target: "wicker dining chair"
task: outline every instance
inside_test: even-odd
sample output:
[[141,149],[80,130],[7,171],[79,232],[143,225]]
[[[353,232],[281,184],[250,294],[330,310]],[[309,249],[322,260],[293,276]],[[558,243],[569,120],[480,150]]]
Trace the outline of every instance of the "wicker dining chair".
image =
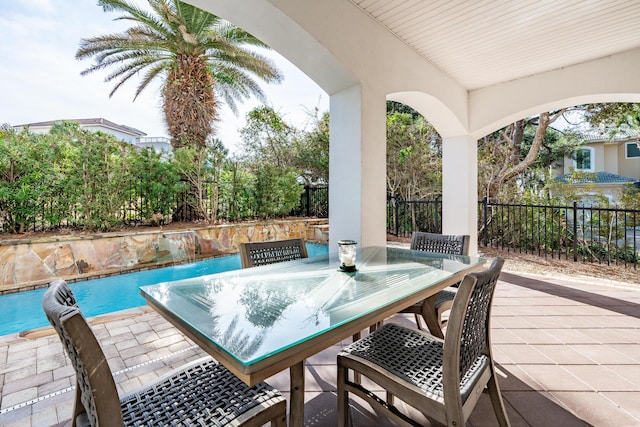
[[[423,318],[430,332],[435,336],[442,338],[444,337],[443,328],[446,323],[443,319],[443,313],[451,309],[456,293],[454,290],[445,289],[439,292],[436,297],[435,301],[424,300],[402,310],[401,313],[414,313],[417,327],[422,330],[420,317]],[[412,238],[410,249],[421,251],[454,255],[462,255],[467,256],[469,252],[469,235],[447,235],[423,232],[414,232]]]
[[259,242],[249,242],[240,244],[240,252],[242,268],[246,268],[299,259],[308,257],[304,239],[300,238],[291,239]]
[[286,402],[280,392],[263,382],[252,387],[248,386],[212,358],[206,356],[160,378],[151,385],[119,398],[113,377],[104,354],[96,338],[78,306],[74,296],[64,280],[55,280],[43,296],[43,308],[50,322],[57,332],[76,372],[75,402],[72,417],[72,426],[95,426],[164,425],[186,426],[207,425],[261,426],[270,422],[272,426],[282,427],[286,425]]
[[[386,324],[366,337],[346,347],[337,355],[338,375],[338,425],[343,427],[350,426],[349,393],[353,393],[371,405],[375,411],[379,410],[394,421],[402,425],[418,425],[418,421],[403,413],[393,404],[396,397],[431,419],[451,427],[463,427],[480,397],[482,391],[488,391],[499,425],[510,426],[499,387],[490,342],[490,321],[491,305],[495,288],[503,263],[502,259],[496,258],[488,270],[468,274],[461,283],[451,313],[446,336],[443,340],[424,331],[391,323]],[[349,371],[368,378],[376,384],[375,388],[381,388],[387,391],[386,401],[363,386],[364,381],[349,380]]]

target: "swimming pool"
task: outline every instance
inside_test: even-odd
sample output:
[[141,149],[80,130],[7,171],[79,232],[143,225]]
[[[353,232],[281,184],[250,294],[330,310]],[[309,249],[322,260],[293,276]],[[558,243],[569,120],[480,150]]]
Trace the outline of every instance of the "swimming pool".
[[[197,262],[150,270],[73,283],[69,285],[76,298],[83,313],[86,317],[90,317],[145,305],[145,300],[140,294],[139,287],[162,282],[233,270],[241,268],[240,256],[236,254]],[[24,331],[49,325],[42,308],[41,300],[46,288],[0,296],[0,336]],[[307,243],[308,256],[313,256],[328,253],[328,247],[323,245]]]

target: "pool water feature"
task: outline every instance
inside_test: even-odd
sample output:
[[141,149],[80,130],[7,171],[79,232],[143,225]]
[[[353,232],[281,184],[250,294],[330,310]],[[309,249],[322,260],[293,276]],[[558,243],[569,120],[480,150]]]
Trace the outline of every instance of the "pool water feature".
[[[140,294],[139,287],[167,281],[177,280],[209,274],[240,269],[241,263],[239,255],[235,254],[218,258],[161,268],[72,283],[69,284],[84,315],[90,317],[135,307],[143,306],[147,303]],[[42,308],[41,301],[47,288],[23,292],[0,296],[0,336],[29,330],[49,325]],[[307,249],[309,257],[328,253],[328,247],[324,245],[307,243]]]

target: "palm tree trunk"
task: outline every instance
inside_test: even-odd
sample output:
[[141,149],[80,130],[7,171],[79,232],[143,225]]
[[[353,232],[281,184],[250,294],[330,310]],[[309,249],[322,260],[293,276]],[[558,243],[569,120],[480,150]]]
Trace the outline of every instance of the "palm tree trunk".
[[212,124],[216,117],[216,103],[213,93],[213,78],[203,56],[197,57],[186,55],[179,55],[176,59],[176,64],[169,72],[166,84],[164,88],[164,109],[168,130],[171,136],[173,149],[177,149],[184,146],[204,147],[208,136],[212,133]]

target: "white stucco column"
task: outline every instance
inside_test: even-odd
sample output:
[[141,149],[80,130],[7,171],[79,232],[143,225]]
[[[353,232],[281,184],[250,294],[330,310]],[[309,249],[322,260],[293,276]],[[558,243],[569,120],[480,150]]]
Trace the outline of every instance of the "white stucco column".
[[470,254],[476,254],[478,245],[477,228],[478,213],[477,208],[477,145],[475,139],[468,135],[459,137],[443,138],[443,160],[442,164],[443,174],[442,189],[443,193],[442,228],[443,234],[452,234],[457,235],[466,234],[470,235]]
[[337,240],[355,239],[360,246],[381,245],[386,244],[386,102],[384,94],[355,85],[330,96],[330,131],[329,216],[330,226],[329,237],[330,251],[337,250]]

